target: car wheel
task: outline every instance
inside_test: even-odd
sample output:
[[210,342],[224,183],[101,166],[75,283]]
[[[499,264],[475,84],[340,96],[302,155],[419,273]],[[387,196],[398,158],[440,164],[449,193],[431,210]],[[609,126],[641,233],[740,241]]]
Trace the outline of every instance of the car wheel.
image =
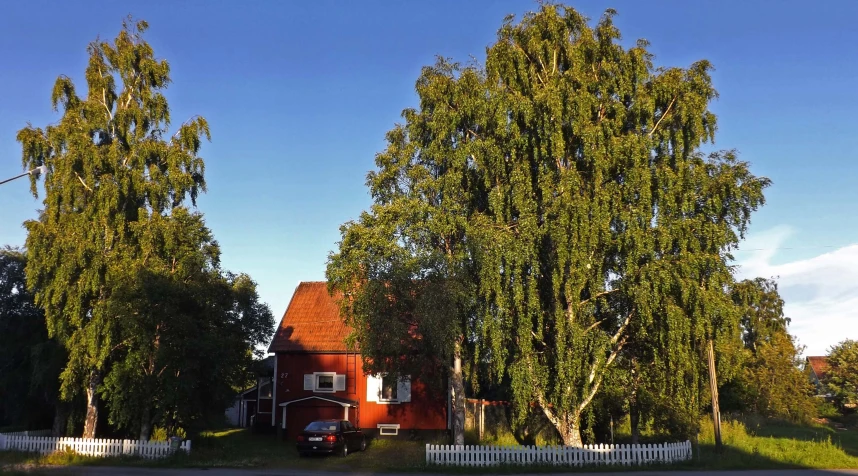
[[361,440],[360,451],[365,451],[366,449],[367,443],[365,438],[364,438]]
[[340,456],[345,457],[349,456],[348,455],[348,447],[347,443],[344,442],[342,448],[340,452]]

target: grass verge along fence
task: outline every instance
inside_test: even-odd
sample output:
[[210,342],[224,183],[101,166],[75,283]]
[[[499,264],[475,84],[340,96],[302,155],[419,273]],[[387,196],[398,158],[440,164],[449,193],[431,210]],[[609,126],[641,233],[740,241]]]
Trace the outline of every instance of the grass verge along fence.
[[180,449],[190,454],[191,446],[191,440],[186,440],[174,446],[170,441],[155,441],[133,440],[43,437],[0,434],[0,450],[12,450],[26,452],[36,452],[44,454],[63,451],[70,451],[82,455],[98,457],[121,456],[135,456],[150,459],[162,458],[170,455]]
[[35,430],[12,432],[4,432],[0,433],[0,436],[19,436],[42,437],[46,437],[51,436],[52,430],[50,429],[43,430]]
[[690,441],[675,443],[649,444],[639,445],[616,445],[600,444],[581,447],[557,446],[539,446],[439,445],[426,444],[426,464],[431,465],[476,466],[511,465],[542,465],[577,466],[598,464],[639,465],[651,463],[669,463],[690,460],[693,454]]

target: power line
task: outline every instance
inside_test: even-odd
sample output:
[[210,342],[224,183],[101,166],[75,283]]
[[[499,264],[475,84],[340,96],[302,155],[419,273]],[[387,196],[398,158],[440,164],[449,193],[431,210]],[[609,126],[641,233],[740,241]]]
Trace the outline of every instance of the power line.
[[839,246],[837,245],[819,245],[809,246],[787,247],[761,248],[750,248],[744,249],[740,247],[736,251],[756,251],[779,250],[785,250],[808,249],[833,248],[843,248],[858,245],[858,244],[854,243],[852,244]]

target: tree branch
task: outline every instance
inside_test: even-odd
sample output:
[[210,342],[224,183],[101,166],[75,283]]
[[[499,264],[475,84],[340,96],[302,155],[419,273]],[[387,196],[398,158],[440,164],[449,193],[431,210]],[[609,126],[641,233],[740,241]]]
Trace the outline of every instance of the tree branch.
[[93,190],[88,186],[87,185],[77,172],[75,172],[76,177],[77,177],[80,182],[89,192],[93,192]]
[[176,131],[172,136],[170,140],[171,144],[175,138],[179,135],[183,127],[184,127],[188,124],[194,119],[201,116],[197,115],[194,115],[189,118],[189,119],[182,123]]
[[552,76],[557,70],[557,58],[558,50],[555,48],[553,56],[553,61]]
[[548,345],[543,341],[545,340],[540,339],[535,332],[531,330],[532,336],[540,342],[543,346]]
[[[112,122],[113,117],[112,112],[106,103],[106,88],[102,87],[102,103],[108,113],[110,121],[111,120]],[[104,79],[103,73],[102,72],[100,66],[98,67],[99,73],[99,75],[102,80]]]
[[585,334],[590,331],[594,329],[600,325],[600,324],[606,320],[607,320],[607,318],[598,321],[594,323],[585,330]]
[[[590,376],[590,384],[595,380],[595,384],[593,384],[584,400],[578,405],[578,410],[583,411],[592,400],[598,391],[603,380],[604,372],[597,378],[595,378],[596,369],[598,361],[593,364]],[[622,340],[618,344],[611,353],[605,363],[604,367],[605,369],[611,365],[623,347],[627,340],[627,336],[624,336]]]
[[135,74],[135,76],[134,80],[128,89],[128,96],[125,103],[124,108],[124,110],[128,108],[133,97],[133,90],[137,83],[139,79],[139,74]]
[[611,290],[598,293],[594,295],[589,298],[579,302],[579,305],[583,305],[590,301],[597,299],[606,295],[614,293],[620,290],[616,289],[613,289],[615,290]]
[[121,347],[127,345],[130,340],[131,339],[126,339],[112,347],[108,354],[112,354],[115,351]]
[[611,344],[616,344],[621,337],[623,332],[629,323],[634,314],[634,309],[628,315],[622,324],[614,335],[611,339]]
[[547,419],[551,422],[554,427],[559,429],[563,426],[562,423],[553,410],[545,403],[544,398],[541,392],[537,391],[536,396],[537,402],[542,410]]
[[[533,60],[523,48],[514,41],[513,40],[513,45],[519,49],[525,56],[530,62],[530,63],[535,65],[535,62]],[[545,81],[542,78],[537,71],[535,71],[535,75],[542,85],[545,85]],[[541,59],[540,62],[541,64]],[[544,70],[544,65],[543,68]]]
[[648,137],[652,137],[652,136],[657,129],[664,118],[670,113],[671,109],[677,98],[677,96],[674,96],[667,108],[656,123],[652,130],[652,131],[649,132]]

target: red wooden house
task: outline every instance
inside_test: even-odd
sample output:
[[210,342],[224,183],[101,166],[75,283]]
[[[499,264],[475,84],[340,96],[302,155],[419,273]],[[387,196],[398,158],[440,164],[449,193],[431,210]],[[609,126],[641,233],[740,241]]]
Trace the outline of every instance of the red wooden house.
[[351,331],[342,318],[336,300],[329,295],[326,282],[303,282],[298,285],[268,350],[275,355],[274,374],[276,383],[272,402],[271,425],[278,427],[288,439],[293,439],[310,422],[317,419],[344,418],[366,433],[380,437],[415,436],[421,433],[446,432],[449,427],[449,402],[447,395],[431,393],[417,378],[396,379],[381,375],[367,375],[363,373],[361,355],[348,349],[344,341]]

